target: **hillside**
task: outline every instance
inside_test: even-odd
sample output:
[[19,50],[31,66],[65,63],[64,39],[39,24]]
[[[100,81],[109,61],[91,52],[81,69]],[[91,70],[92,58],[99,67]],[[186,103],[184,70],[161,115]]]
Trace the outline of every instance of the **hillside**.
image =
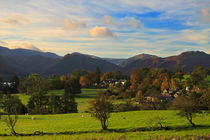
[[171,71],[178,68],[182,70],[183,72],[187,73],[191,71],[195,66],[203,66],[209,69],[210,65],[210,55],[203,52],[197,51],[185,52],[179,55],[162,58],[157,56],[146,54],[140,54],[130,58],[126,59],[102,58],[96,56],[77,53],[68,54],[63,57],[57,55],[53,53],[36,51],[29,50],[23,49],[13,49],[13,50],[0,46],[0,76],[4,78],[5,77],[11,77],[12,75],[19,74],[17,75],[36,73],[44,75],[42,76],[47,76],[51,74],[63,75],[64,74],[71,73],[73,70],[80,69],[95,71],[96,67],[98,66],[102,72],[106,72],[110,71],[119,70],[125,74],[129,74],[134,68],[144,68],[142,67],[151,68],[163,68],[167,69]]
[[128,74],[129,73],[135,68],[144,68],[142,67],[151,68],[163,68],[173,71],[178,68],[182,70],[184,72],[189,72],[196,66],[203,66],[207,68],[209,68],[210,66],[210,55],[203,52],[197,51],[194,51],[190,52],[185,52],[179,55],[175,56],[165,57],[167,58],[151,57],[149,58],[136,60],[125,66],[121,69],[124,73]]
[[44,75],[48,75],[53,74],[61,75],[65,74],[70,73],[74,70],[78,69],[81,70],[86,70],[95,71],[97,66],[98,67],[99,67],[101,71],[102,72],[113,71],[118,69],[120,68],[116,65],[106,61],[97,57],[93,57],[91,56],[78,53],[71,53],[73,54],[68,54],[66,55],[54,65],[52,66],[43,73]]
[[4,78],[7,79],[15,74],[18,74],[20,72],[16,70],[12,67],[4,63],[3,59],[0,57],[0,75],[4,75]]
[[120,67],[124,67],[138,60],[141,61],[152,58],[153,59],[158,58],[158,57],[154,55],[144,54],[140,54],[135,56],[134,56],[124,60],[118,63],[118,64]]
[[31,50],[18,48],[16,49],[9,49],[5,47],[0,46],[0,55],[3,56],[40,56],[48,58],[54,58],[52,59],[59,58],[61,57],[56,54],[48,52],[44,52]]
[[115,64],[119,66],[119,64],[123,61],[127,59],[122,59],[118,58],[120,59],[116,58],[103,58],[103,60],[107,60],[105,61]]

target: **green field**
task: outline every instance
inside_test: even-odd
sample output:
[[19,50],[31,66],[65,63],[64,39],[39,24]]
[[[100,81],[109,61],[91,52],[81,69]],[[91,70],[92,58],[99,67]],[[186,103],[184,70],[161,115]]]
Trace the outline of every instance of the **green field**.
[[[88,101],[94,98],[95,95],[102,90],[102,91],[105,89],[82,89],[82,93],[80,94],[78,94],[75,96],[76,100],[77,104],[78,102],[78,112],[83,113],[87,111],[88,109]],[[18,96],[20,100],[21,100],[24,105],[27,105],[28,101],[29,101],[30,95],[22,94],[15,94],[15,96]],[[48,95],[52,94],[57,95],[62,95],[64,92],[64,90],[51,90],[53,91],[49,91],[48,94]]]
[[[32,134],[36,131],[42,132],[42,136],[1,136],[0,139],[7,139],[11,140],[16,139],[22,140],[23,139],[30,139],[55,140],[59,139],[63,140],[76,138],[85,139],[97,138],[112,139],[121,137],[129,139],[143,139],[163,137],[173,137],[190,138],[194,136],[199,136],[203,135],[208,136],[210,135],[210,114],[200,114],[193,120],[198,127],[192,128],[191,126],[185,118],[181,118],[176,115],[177,111],[136,111],[116,113],[112,113],[109,122],[109,130],[102,131],[99,121],[94,118],[90,117],[90,114],[84,113],[88,108],[88,101],[92,99],[96,93],[100,91],[99,89],[82,89],[82,94],[76,95],[76,100],[78,103],[78,107],[79,113],[66,114],[48,115],[20,115],[16,128],[17,133],[26,134]],[[160,116],[165,118],[165,123],[163,124],[170,129],[168,130],[160,130],[158,126],[151,127],[150,120],[156,116]],[[1,122],[0,133],[2,135],[10,135],[10,132],[5,124]],[[25,105],[27,102],[30,97],[29,95],[19,94],[17,95]],[[60,95],[65,91],[61,90],[50,91],[48,94],[53,94]],[[33,117],[37,118],[34,120],[30,119]]]
[[[91,114],[85,113],[64,114],[56,115],[23,115],[19,116],[19,118],[16,129],[17,133],[29,134],[33,133],[37,131],[43,132],[43,136],[23,136],[25,137],[6,136],[0,137],[3,139],[58,139],[86,138],[90,139],[92,137],[98,138],[102,136],[104,138],[109,139],[122,136],[128,139],[141,139],[146,138],[168,137],[175,137],[173,136],[186,137],[184,138],[191,137],[197,135],[210,135],[210,116],[206,114],[198,115],[194,120],[195,123],[200,126],[196,128],[192,128],[186,120],[185,118],[181,118],[177,116],[175,111],[131,111],[133,112],[112,113],[109,123],[109,130],[105,131],[101,131],[100,123],[96,120],[89,115]],[[170,130],[159,130],[159,127],[152,127],[148,124],[149,120],[156,116],[162,116],[166,118],[166,122],[164,125],[168,126]],[[11,134],[5,125],[5,124],[1,124],[0,134]],[[31,120],[32,116],[36,118],[35,120]]]

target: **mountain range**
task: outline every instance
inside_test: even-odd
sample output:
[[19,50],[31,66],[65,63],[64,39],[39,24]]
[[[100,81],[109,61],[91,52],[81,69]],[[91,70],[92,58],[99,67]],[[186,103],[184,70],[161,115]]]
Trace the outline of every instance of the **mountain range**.
[[164,58],[153,55],[145,54],[141,54],[125,59],[105,58],[101,58],[96,56],[77,53],[68,54],[62,57],[57,55],[53,53],[37,51],[22,49],[9,49],[5,47],[0,47],[0,76],[6,79],[14,75],[27,75],[32,73],[36,73],[40,74],[44,76],[48,76],[51,74],[55,74],[59,76],[72,72],[73,70],[80,69],[95,71],[96,67],[100,68],[101,72],[107,72],[117,70],[121,70],[124,74],[128,74],[135,68],[141,68],[145,67],[150,68],[164,68],[172,71],[177,68],[182,69],[183,72],[189,72],[196,66],[203,66],[210,69],[210,54],[200,51],[196,51],[184,52],[179,55],[175,56],[166,57]]

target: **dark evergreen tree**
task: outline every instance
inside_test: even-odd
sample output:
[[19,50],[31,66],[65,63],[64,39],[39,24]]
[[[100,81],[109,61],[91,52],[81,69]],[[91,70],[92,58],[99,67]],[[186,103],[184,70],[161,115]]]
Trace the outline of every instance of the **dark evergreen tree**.
[[57,114],[61,113],[61,101],[60,96],[51,95],[49,98],[48,105],[48,112],[51,114]]
[[100,82],[100,78],[101,74],[100,69],[97,65],[95,73],[96,75],[96,83],[99,84]]
[[65,90],[69,90],[67,92],[72,94],[76,94],[81,93],[81,86],[78,80],[74,78],[70,78],[66,80],[65,85]]
[[48,79],[47,78],[48,84],[49,89],[53,90],[58,89],[62,89],[63,88],[63,84],[61,80],[60,80],[58,76],[57,78],[57,76],[53,74],[54,75],[50,75]]
[[17,77],[16,75],[12,77],[10,81],[11,85],[10,87],[11,89],[11,93],[18,93],[18,88],[20,81],[18,77],[18,75]]
[[72,83],[72,80],[68,80],[70,81],[66,82],[65,87],[65,92],[62,97],[62,106],[61,104],[62,109],[62,113],[74,113],[78,112],[77,109],[77,104],[75,100],[73,92],[75,91],[74,86]]
[[3,81],[1,77],[0,78],[0,91],[4,90],[3,89]]

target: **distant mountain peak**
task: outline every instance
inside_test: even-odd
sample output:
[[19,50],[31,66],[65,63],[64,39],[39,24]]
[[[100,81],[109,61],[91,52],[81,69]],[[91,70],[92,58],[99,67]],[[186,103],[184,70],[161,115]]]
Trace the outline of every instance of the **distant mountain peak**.
[[17,56],[19,55],[24,56],[22,55],[29,56],[38,56],[38,55],[43,57],[50,58],[59,58],[61,57],[57,55],[57,54],[49,52],[45,52],[34,50],[20,48],[14,49],[8,49],[10,48],[0,46],[0,55],[8,55],[12,56],[10,55]]
[[137,60],[144,60],[150,58],[160,58],[157,56],[143,53],[142,54],[136,55],[127,59],[126,59],[122,61],[118,64],[119,66],[124,67],[129,64]]

